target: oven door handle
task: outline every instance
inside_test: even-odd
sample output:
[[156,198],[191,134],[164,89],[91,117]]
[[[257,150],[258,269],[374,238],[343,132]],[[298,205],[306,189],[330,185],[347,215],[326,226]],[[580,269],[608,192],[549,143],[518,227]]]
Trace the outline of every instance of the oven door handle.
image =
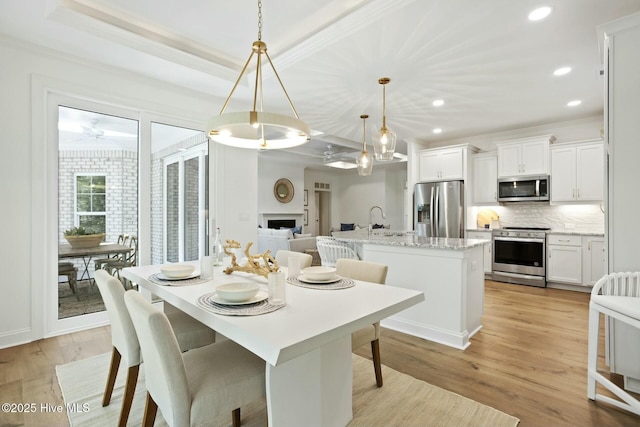
[[518,242],[542,243],[544,244],[545,243],[545,239],[533,238],[523,238],[503,237],[494,237],[494,240],[497,241]]

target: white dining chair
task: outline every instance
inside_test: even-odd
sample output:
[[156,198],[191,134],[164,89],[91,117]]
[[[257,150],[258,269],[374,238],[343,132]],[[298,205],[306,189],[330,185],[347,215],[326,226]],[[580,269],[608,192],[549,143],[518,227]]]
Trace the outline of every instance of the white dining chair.
[[[587,395],[589,399],[602,401],[640,416],[640,401],[600,373],[597,368],[601,313],[608,317],[622,322],[640,330],[640,272],[621,272],[606,275],[599,279],[592,289],[589,310],[588,357]],[[621,400],[597,393],[597,383],[602,385]],[[633,355],[636,361],[640,362],[640,355]]]
[[321,264],[325,266],[335,267],[337,259],[359,259],[357,253],[345,242],[328,239],[319,239],[316,244],[321,260]]
[[[120,281],[109,274],[104,270],[99,270],[93,275],[101,295],[110,320],[112,341],[113,346],[108,378],[103,397],[102,406],[107,406],[110,402],[119,366],[122,358],[128,369],[123,401],[118,425],[122,427],[126,426],[136,386],[141,358],[140,346],[135,329],[124,302],[125,291]],[[180,349],[184,351],[206,345],[216,341],[216,332],[182,312],[176,310],[170,314],[170,321],[179,342]]]
[[[385,284],[388,269],[388,265],[351,259],[338,259],[335,266],[336,272],[339,276],[358,280],[380,284]],[[383,383],[381,368],[381,363],[379,342],[380,334],[380,323],[376,322],[357,331],[352,334],[352,351],[367,344],[371,344],[372,355],[377,387],[382,387]]]
[[176,338],[166,315],[152,306],[138,291],[130,290],[125,293],[125,302],[138,336],[144,361],[147,395],[142,425],[146,427],[153,426],[158,408],[169,426],[174,427],[199,426],[212,425],[214,419],[231,411],[233,427],[238,427],[240,423],[240,408],[266,396],[265,376],[266,366],[262,359],[230,340],[226,340],[181,354]]
[[279,266],[288,267],[288,262],[290,257],[299,257],[301,261],[300,264],[300,270],[311,266],[313,259],[312,255],[299,252],[284,250],[278,250],[275,259]]

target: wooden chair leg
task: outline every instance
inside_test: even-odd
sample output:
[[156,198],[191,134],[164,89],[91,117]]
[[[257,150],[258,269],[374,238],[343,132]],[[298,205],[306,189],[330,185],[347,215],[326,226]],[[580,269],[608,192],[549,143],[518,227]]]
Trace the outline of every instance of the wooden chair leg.
[[118,350],[114,346],[112,349],[112,355],[110,365],[109,372],[102,403],[102,407],[109,405],[113,390],[119,366],[121,360],[121,356]]
[[379,341],[380,340],[376,339],[371,342],[371,346],[374,366],[375,375],[376,379],[377,387],[383,387],[383,382],[381,368],[381,361],[379,345]]
[[232,411],[232,426],[235,427],[240,427],[241,423],[241,409],[239,408],[237,408]]
[[130,411],[133,401],[139,370],[139,364],[134,366],[130,366],[128,370],[126,384],[123,399],[119,422],[119,427],[126,427],[127,422]]
[[147,391],[147,394],[144,412],[142,423],[142,427],[153,427],[157,411],[157,405],[149,393]]

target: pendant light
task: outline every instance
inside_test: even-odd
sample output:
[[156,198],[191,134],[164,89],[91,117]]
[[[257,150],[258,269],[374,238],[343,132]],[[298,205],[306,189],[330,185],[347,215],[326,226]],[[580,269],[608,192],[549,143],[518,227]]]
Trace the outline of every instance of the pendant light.
[[366,119],[370,116],[364,114],[359,117],[363,120],[363,148],[361,154],[357,157],[356,161],[358,170],[358,175],[363,176],[367,176],[371,175],[373,163],[373,157],[367,153],[366,148]]
[[373,140],[374,144],[375,160],[387,161],[393,159],[396,143],[396,134],[387,128],[386,123],[386,94],[385,90],[386,86],[390,81],[390,79],[386,77],[378,79],[378,83],[382,85],[383,89],[383,116],[382,127],[376,134]]
[[[269,56],[266,43],[262,41],[262,2],[258,0],[258,40],[253,42],[251,53],[222,108],[219,115],[209,121],[209,137],[214,141],[226,145],[242,148],[265,149],[275,149],[288,148],[304,144],[310,139],[310,128],[299,117]],[[289,104],[295,117],[263,111],[263,93],[262,54],[266,57]],[[251,111],[225,113],[226,107],[252,59],[257,53],[257,61],[255,83],[253,94],[253,105]]]

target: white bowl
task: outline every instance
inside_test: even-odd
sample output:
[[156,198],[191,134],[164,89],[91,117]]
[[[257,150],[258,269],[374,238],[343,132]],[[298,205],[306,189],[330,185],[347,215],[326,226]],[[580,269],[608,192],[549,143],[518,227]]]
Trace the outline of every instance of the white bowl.
[[165,265],[161,267],[161,271],[163,275],[169,278],[183,278],[188,276],[194,272],[196,266],[185,264],[171,264],[169,265]]
[[307,279],[321,281],[326,280],[330,280],[336,276],[336,270],[334,267],[320,266],[313,266],[302,269],[302,273]]
[[257,283],[230,283],[216,286],[216,292],[220,298],[224,299],[231,302],[241,302],[249,300],[257,294],[259,287]]

